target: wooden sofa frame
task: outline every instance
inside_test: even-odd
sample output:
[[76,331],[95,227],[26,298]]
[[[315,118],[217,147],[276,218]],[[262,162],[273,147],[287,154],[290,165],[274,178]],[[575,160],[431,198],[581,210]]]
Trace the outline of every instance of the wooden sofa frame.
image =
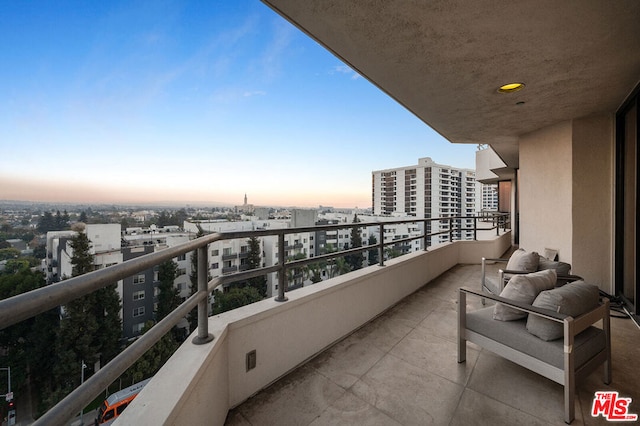
[[[598,307],[578,317],[573,317],[519,302],[467,288],[459,288],[458,319],[458,363],[466,362],[466,341],[472,342],[496,354],[543,376],[564,386],[564,419],[567,424],[571,423],[575,416],[575,394],[576,380],[589,374],[601,364],[604,364],[604,383],[608,385],[611,381],[611,355],[610,332],[609,301],[605,298]],[[564,363],[563,368],[558,368],[529,354],[513,349],[507,342],[494,340],[467,328],[467,319],[466,298],[468,294],[502,303],[513,308],[554,321],[562,323],[564,331]],[[581,365],[576,365],[574,346],[574,338],[593,324],[601,321],[605,339],[605,347]],[[506,322],[495,320],[495,327],[500,327]],[[540,339],[540,346],[550,343]],[[523,325],[523,333],[528,333]]]

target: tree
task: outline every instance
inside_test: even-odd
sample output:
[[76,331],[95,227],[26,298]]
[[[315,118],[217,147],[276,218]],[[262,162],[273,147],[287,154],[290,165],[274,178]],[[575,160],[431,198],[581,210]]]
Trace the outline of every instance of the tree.
[[218,314],[259,301],[263,299],[258,290],[250,286],[241,288],[233,287],[227,292],[216,291],[214,295],[213,314]]
[[20,250],[13,248],[11,246],[8,248],[4,248],[0,249],[0,260],[5,260],[14,259],[20,256],[21,253]]
[[335,274],[337,275],[341,275],[350,272],[350,266],[346,260],[345,257],[340,257],[335,260]]
[[78,221],[83,223],[87,223],[88,220],[87,213],[84,211],[83,210],[80,214]]
[[177,275],[178,265],[175,261],[169,260],[159,265],[159,270],[158,277],[159,281],[158,288],[158,300],[156,312],[156,321],[160,321],[179,306],[181,302],[179,291],[174,285],[174,281]]
[[[53,309],[6,328],[0,331],[0,366],[11,366],[12,389],[22,389],[28,377],[32,384],[37,385],[31,389],[39,391],[51,382],[51,371],[54,361],[54,345],[56,332],[58,325],[58,317],[57,309]],[[45,285],[44,275],[40,272],[32,271],[28,266],[10,274],[0,275],[0,300],[39,288]]]
[[39,232],[44,233],[51,231],[55,229],[55,221],[53,217],[52,213],[47,211],[41,216],[38,222],[37,229]]
[[[120,312],[120,303],[115,284],[105,287],[95,292],[76,299],[65,305],[56,342],[56,357],[57,361],[53,369],[53,376],[58,387],[52,396],[54,400],[60,396],[65,395],[79,384],[76,372],[77,368],[83,362],[90,367],[97,361],[103,363],[107,362],[117,354],[120,348],[121,327]],[[80,232],[70,239],[70,247],[74,250],[71,260],[73,277],[91,272],[94,268],[94,257],[91,253],[91,243],[85,232]]]
[[[247,259],[247,265],[249,270],[261,268],[262,264],[262,253],[260,241],[257,237],[251,236],[248,240],[249,251]],[[264,298],[267,296],[267,281],[266,276],[261,276],[257,277],[251,278],[248,281],[248,285],[256,289],[260,295]]]
[[[176,350],[180,346],[172,333],[168,333],[151,348],[127,370],[123,378],[133,384],[152,376],[161,368]],[[143,335],[155,325],[153,321],[147,321],[144,326],[142,333]]]
[[322,265],[318,262],[316,262],[316,263],[312,263],[308,265],[308,270],[311,276],[310,278],[312,282],[313,283],[317,283],[321,281],[322,281],[321,274]]
[[[379,261],[379,251],[377,247],[373,248],[368,251],[368,264],[370,265],[374,265],[378,263]],[[368,245],[371,246],[375,246],[378,242],[375,236],[376,235],[370,235],[368,239]]]
[[98,331],[95,344],[100,347],[101,363],[104,364],[112,359],[120,352],[121,346],[120,341],[122,337],[122,324],[120,315],[121,307],[121,303],[116,284],[112,284],[98,290],[94,294],[93,312],[97,319]]
[[386,259],[392,259],[401,255],[402,254],[400,250],[398,250],[395,246],[393,247],[388,247],[384,250]]
[[[360,253],[354,253],[346,256],[346,261],[352,271],[362,268],[363,260],[363,255]],[[351,247],[354,248],[362,247],[362,239],[359,227],[355,227],[351,229]],[[360,223],[356,213],[354,216],[353,223]]]
[[170,218],[169,214],[165,211],[163,210],[160,214],[158,218],[156,223],[157,227],[161,228],[166,226],[170,224]]
[[64,230],[69,228],[70,224],[70,218],[68,213],[65,209],[64,214],[64,215],[59,212],[61,211],[57,210],[55,218],[54,223],[55,230]]

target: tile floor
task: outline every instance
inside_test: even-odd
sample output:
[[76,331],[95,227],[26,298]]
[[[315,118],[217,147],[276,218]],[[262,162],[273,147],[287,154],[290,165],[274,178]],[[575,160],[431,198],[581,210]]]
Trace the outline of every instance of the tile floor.
[[[457,265],[377,318],[276,383],[229,412],[227,425],[470,425],[563,425],[563,387],[468,342],[467,363],[457,364],[456,327],[457,291],[459,286],[480,287],[480,265]],[[623,396],[632,398],[630,412],[640,414],[640,330],[628,319],[612,318],[613,383],[609,386],[602,384],[602,368],[578,384],[575,425],[609,424],[603,417],[593,418],[590,413],[594,392],[598,390],[616,390]],[[468,304],[480,307],[480,301],[469,297]]]

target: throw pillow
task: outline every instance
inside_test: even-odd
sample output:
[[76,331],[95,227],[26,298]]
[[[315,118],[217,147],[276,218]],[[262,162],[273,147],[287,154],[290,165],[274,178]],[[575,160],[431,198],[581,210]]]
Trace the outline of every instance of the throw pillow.
[[539,256],[537,252],[527,252],[523,249],[520,248],[513,253],[510,257],[506,267],[507,270],[521,271],[534,272],[537,270],[539,261]]
[[563,275],[565,276],[570,274],[571,269],[571,265],[567,263],[558,261],[553,261],[541,256],[539,258],[538,270],[555,269],[558,275]]
[[[555,288],[556,278],[556,271],[553,269],[522,275],[514,275],[509,281],[499,296],[519,302],[527,304],[532,304],[541,291]],[[496,303],[494,307],[493,318],[497,320],[506,321],[518,320],[526,317],[527,313],[500,303]]]
[[[597,307],[599,302],[599,288],[594,285],[587,284],[583,281],[579,280],[554,289],[541,292],[533,302],[533,306],[552,310],[556,312],[576,317],[585,313]],[[554,340],[563,337],[564,332],[562,323],[543,318],[533,314],[528,317],[526,328],[529,332],[546,341]]]

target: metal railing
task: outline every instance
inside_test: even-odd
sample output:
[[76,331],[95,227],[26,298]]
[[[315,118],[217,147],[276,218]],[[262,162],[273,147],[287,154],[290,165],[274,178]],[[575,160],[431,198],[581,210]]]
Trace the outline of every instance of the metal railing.
[[[0,330],[83,296],[118,281],[190,252],[198,254],[197,291],[174,310],[73,391],[36,421],[34,425],[53,425],[64,424],[78,413],[111,384],[167,333],[194,309],[198,309],[198,323],[197,334],[192,341],[193,344],[206,344],[215,338],[208,331],[208,297],[218,286],[278,272],[278,294],[274,300],[282,302],[289,300],[285,297],[287,270],[330,259],[366,252],[377,248],[380,267],[385,265],[384,247],[420,239],[424,240],[423,249],[428,250],[430,237],[442,234],[449,234],[449,241],[453,241],[455,231],[473,231],[473,240],[477,239],[477,231],[496,230],[496,235],[509,228],[509,214],[496,214],[492,226],[478,229],[478,221],[487,217],[471,216],[461,216],[438,218],[392,220],[383,222],[363,222],[268,230],[214,233],[174,246],[83,275],[75,277],[0,301]],[[278,236],[278,264],[217,277],[208,282],[208,246],[218,241],[237,239],[245,239],[252,237]],[[327,231],[379,226],[380,241],[376,244],[358,247],[298,260],[287,261],[285,255],[285,234]],[[448,230],[384,241],[384,226],[408,223],[423,223],[423,229],[427,229],[427,223],[448,220]],[[455,222],[474,221],[471,227],[454,227]],[[300,284],[291,287],[299,288]]]

